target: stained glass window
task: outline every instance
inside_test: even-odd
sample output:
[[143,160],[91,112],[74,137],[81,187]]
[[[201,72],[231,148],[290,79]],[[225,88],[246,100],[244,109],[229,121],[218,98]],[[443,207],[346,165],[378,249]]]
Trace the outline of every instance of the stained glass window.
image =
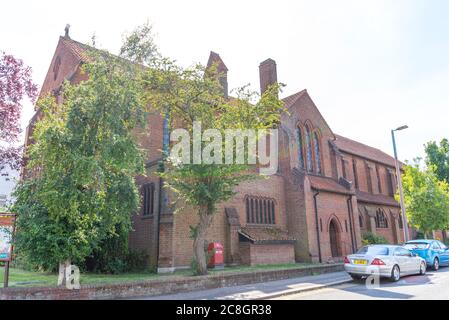
[[299,167],[303,169],[304,167],[304,161],[303,148],[303,144],[301,128],[298,127],[296,130],[296,136],[298,149]]
[[313,165],[312,150],[312,146],[311,135],[309,127],[306,126],[306,147],[307,167],[307,171],[313,171]]
[[317,132],[313,134],[314,141],[315,155],[316,169],[317,173],[321,173],[321,158],[319,141]]

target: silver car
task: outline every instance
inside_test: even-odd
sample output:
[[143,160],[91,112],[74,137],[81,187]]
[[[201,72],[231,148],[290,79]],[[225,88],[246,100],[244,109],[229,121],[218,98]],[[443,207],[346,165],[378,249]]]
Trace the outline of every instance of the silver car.
[[357,253],[348,256],[344,258],[344,269],[353,279],[357,280],[372,275],[376,275],[388,278],[392,281],[398,281],[401,276],[415,274],[419,274],[424,275],[426,272],[426,261],[403,247],[395,245],[371,245],[362,247]]

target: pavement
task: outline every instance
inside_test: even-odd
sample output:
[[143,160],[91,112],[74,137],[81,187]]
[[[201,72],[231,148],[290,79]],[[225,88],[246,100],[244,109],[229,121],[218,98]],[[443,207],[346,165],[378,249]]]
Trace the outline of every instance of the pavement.
[[424,276],[416,275],[404,277],[396,283],[392,283],[387,280],[381,280],[377,288],[369,288],[363,283],[351,282],[331,287],[323,288],[314,291],[300,292],[273,298],[275,299],[290,300],[380,300],[412,300],[416,299],[423,300],[449,300],[449,267],[442,267],[437,271],[428,271]]
[[442,267],[438,272],[428,270],[425,275],[416,275],[403,277],[397,282],[393,283],[386,279],[381,279],[379,283],[368,287],[365,282],[355,282],[344,272],[337,272],[311,276],[246,285],[220,288],[159,296],[139,297],[138,300],[265,300],[271,299],[280,300],[349,300],[384,299],[405,300],[414,299],[449,300],[449,267]]
[[169,295],[143,297],[135,298],[139,300],[254,300],[269,299],[315,290],[345,283],[353,280],[344,272],[335,272],[325,274],[280,280],[239,286],[227,287],[206,290],[187,292]]

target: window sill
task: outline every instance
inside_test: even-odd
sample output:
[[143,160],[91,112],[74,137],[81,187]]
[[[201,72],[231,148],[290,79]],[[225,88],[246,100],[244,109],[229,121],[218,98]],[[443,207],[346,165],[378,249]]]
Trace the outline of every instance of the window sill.
[[246,223],[246,226],[251,227],[275,227],[278,225],[274,224],[266,224],[250,223]]

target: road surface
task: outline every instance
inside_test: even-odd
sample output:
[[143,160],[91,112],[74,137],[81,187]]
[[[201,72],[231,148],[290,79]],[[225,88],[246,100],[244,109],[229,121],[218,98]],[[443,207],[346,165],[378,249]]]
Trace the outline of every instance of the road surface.
[[290,300],[351,300],[355,299],[359,300],[372,299],[398,299],[403,300],[416,299],[429,300],[427,299],[438,300],[449,300],[449,267],[443,267],[437,272],[427,270],[427,274],[423,276],[418,275],[405,277],[396,283],[392,283],[387,280],[381,280],[378,288],[367,288],[365,283],[357,283],[353,282],[317,290],[300,293],[281,296],[273,299]]

